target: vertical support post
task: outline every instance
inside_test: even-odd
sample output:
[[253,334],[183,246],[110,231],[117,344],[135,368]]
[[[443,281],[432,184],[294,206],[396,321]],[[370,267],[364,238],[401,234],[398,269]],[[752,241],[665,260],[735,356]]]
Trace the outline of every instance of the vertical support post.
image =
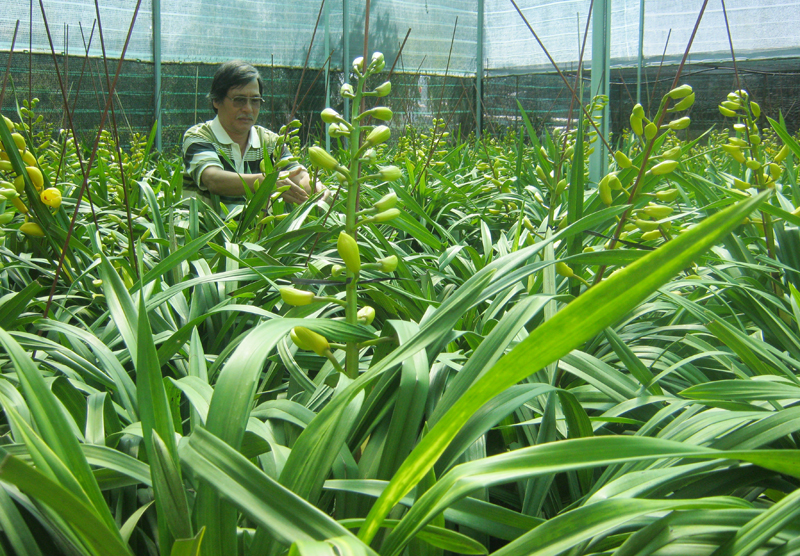
[[[325,27],[324,36],[324,51],[326,54],[330,54],[330,20],[329,2],[326,1],[324,7],[324,23]],[[325,104],[326,108],[331,106],[330,102],[331,94],[330,67],[331,61],[329,57],[325,67]],[[327,132],[329,124],[325,124],[326,134],[325,132],[326,144],[326,150],[330,153],[331,143],[331,139]]]
[[482,97],[484,66],[483,46],[484,40],[484,0],[478,0],[477,25],[476,82],[476,104],[475,108],[476,126],[476,137],[480,137],[482,133],[482,110],[483,108]]
[[[611,0],[595,0],[593,8],[591,86],[590,97],[597,95],[610,95],[610,56]],[[606,153],[598,139],[594,152],[590,156],[590,163],[589,167],[590,181],[597,183],[607,172]],[[601,124],[599,128],[604,137],[608,140],[609,130],[609,109],[607,104],[603,111]]]
[[636,102],[641,104],[641,89],[643,61],[643,49],[644,27],[645,0],[640,0],[639,17],[639,37],[638,52],[637,75],[637,85]]
[[162,91],[161,76],[161,7],[160,0],[152,0],[152,18],[154,78],[154,114],[156,125],[155,147],[158,152],[162,151],[161,109],[161,97]]
[[[349,70],[351,62],[350,55],[350,32],[349,9],[349,0],[342,0],[342,29],[343,57],[343,64],[342,64],[344,80],[345,83],[349,82]],[[349,120],[350,116],[350,99],[344,98],[344,117]]]

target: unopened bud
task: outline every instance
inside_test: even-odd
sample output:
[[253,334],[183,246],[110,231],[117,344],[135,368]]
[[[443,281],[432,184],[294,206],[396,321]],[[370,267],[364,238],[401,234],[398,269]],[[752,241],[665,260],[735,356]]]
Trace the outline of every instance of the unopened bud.
[[689,108],[694,104],[695,98],[695,94],[694,92],[689,95],[685,97],[677,103],[672,108],[667,111],[671,112],[676,112],[685,110]]
[[642,119],[645,117],[645,113],[642,105],[638,103],[633,107],[632,111],[632,115],[638,118]]
[[391,81],[387,81],[376,87],[374,91],[376,92],[378,97],[384,97],[390,94],[391,90]]
[[651,141],[658,133],[658,127],[654,122],[650,122],[645,126],[644,131],[644,135],[647,141]]
[[682,130],[687,128],[691,123],[691,119],[688,117],[684,117],[674,120],[668,123],[666,126],[673,130]]
[[327,339],[323,336],[305,327],[299,326],[293,328],[290,333],[290,337],[295,345],[301,349],[308,351],[312,351],[318,355],[323,356],[330,350],[330,345]]
[[761,113],[761,109],[759,105],[754,101],[750,101],[750,109],[752,113],[754,118],[757,119],[760,117]]
[[396,255],[393,255],[380,259],[377,261],[381,266],[380,270],[383,272],[393,272],[396,270],[398,263],[398,259]]
[[630,120],[631,127],[634,133],[639,136],[643,136],[643,119],[632,114]]
[[51,187],[41,192],[40,198],[42,203],[52,208],[57,209],[61,206],[62,200],[62,196],[60,191],[56,188]]
[[395,208],[392,208],[385,211],[378,213],[370,219],[374,222],[380,223],[388,221],[400,216],[401,213],[399,209]]
[[356,240],[345,231],[341,231],[337,241],[337,249],[339,254],[348,270],[355,274],[359,272],[361,267],[361,262],[359,250],[359,247]]
[[397,166],[391,165],[392,166],[381,167],[379,170],[382,179],[386,181],[394,181],[400,179],[402,176],[402,172]]
[[562,262],[557,262],[555,268],[556,272],[561,276],[569,278],[574,276],[574,271],[566,263]]
[[37,223],[33,222],[26,222],[19,227],[20,231],[29,236],[34,237],[42,237],[45,235],[43,230],[41,226]]
[[357,313],[357,318],[358,322],[362,324],[369,325],[373,322],[376,313],[374,308],[369,306],[363,306]]
[[310,304],[314,298],[314,293],[302,290],[292,287],[281,287],[279,291],[282,299],[286,304],[294,306],[302,306]]
[[388,210],[392,208],[396,205],[398,198],[395,192],[391,192],[383,196],[380,200],[376,202],[373,206],[378,212],[382,212]]
[[385,142],[389,139],[391,135],[391,131],[388,127],[384,125],[380,125],[375,127],[368,135],[366,139],[367,143],[374,146]]
[[614,157],[619,167],[625,169],[632,167],[632,163],[628,156],[624,152],[620,151],[616,151],[614,154]]
[[652,167],[649,171],[654,175],[663,175],[672,172],[678,165],[678,161],[670,160],[666,160]]
[[682,99],[686,97],[692,93],[692,88],[689,84],[685,84],[680,86],[673,89],[667,93],[670,98],[675,99]]
[[350,83],[346,83],[341,86],[340,90],[340,94],[343,98],[347,98],[351,99],[355,97],[354,89]]
[[321,119],[326,123],[331,124],[338,121],[341,117],[339,113],[335,110],[331,108],[325,108],[321,113]]
[[319,167],[330,171],[336,169],[339,165],[338,161],[323,148],[318,146],[313,146],[308,149],[309,158],[313,164]]

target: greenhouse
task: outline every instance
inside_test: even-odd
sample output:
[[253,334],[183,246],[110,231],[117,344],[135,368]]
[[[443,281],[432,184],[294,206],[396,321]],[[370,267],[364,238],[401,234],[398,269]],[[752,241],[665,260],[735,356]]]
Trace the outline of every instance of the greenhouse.
[[229,0],[13,0],[0,14],[0,556],[447,556],[451,555],[538,556],[787,556],[800,553],[800,38],[800,1],[616,0]]

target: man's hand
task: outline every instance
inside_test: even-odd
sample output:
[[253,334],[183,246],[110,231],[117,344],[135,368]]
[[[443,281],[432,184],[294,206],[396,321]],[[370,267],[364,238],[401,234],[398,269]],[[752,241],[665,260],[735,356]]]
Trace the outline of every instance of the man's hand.
[[300,166],[294,170],[283,180],[278,180],[276,187],[290,185],[289,189],[283,193],[282,197],[284,201],[298,204],[305,202],[312,193],[323,193],[322,201],[326,202],[331,195],[321,182],[317,181],[313,191],[310,182],[310,177],[307,171],[304,167]]

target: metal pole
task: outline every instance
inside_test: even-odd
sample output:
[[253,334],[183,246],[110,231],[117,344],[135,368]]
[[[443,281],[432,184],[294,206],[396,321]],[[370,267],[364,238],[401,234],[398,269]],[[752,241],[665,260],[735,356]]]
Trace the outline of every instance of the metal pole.
[[[597,95],[609,95],[610,89],[609,79],[610,65],[610,30],[611,0],[595,0],[593,9],[591,89],[590,97]],[[594,152],[590,156],[590,181],[597,183],[607,172],[606,153],[598,139]],[[609,110],[607,104],[602,113],[602,118],[600,129],[604,137],[608,138],[609,122]]]
[[476,77],[476,136],[480,137],[482,130],[482,96],[484,65],[483,49],[484,31],[484,0],[478,0],[477,27],[477,49],[476,56],[477,60]]
[[160,152],[162,148],[161,109],[161,76],[161,7],[160,0],[152,0],[153,43],[154,81],[154,113],[156,124],[155,149]]
[[641,80],[643,64],[643,49],[644,27],[645,0],[640,0],[639,19],[639,45],[637,71],[637,90],[636,99],[637,103],[641,104]]
[[[342,27],[343,57],[343,65],[342,63],[344,81],[345,83],[349,82],[350,54],[349,41],[350,37],[349,10],[349,0],[342,0],[342,19],[343,23]],[[344,99],[344,116],[348,121],[350,118],[350,104],[349,99]]]
[[[325,26],[324,41],[324,52],[329,55],[330,51],[330,31],[329,4],[326,0],[324,7]],[[330,108],[330,98],[331,94],[330,87],[330,59],[328,59],[325,68],[325,106]],[[326,150],[330,153],[331,143],[331,139],[327,132],[328,124],[325,124],[326,134],[325,132],[326,144]]]

